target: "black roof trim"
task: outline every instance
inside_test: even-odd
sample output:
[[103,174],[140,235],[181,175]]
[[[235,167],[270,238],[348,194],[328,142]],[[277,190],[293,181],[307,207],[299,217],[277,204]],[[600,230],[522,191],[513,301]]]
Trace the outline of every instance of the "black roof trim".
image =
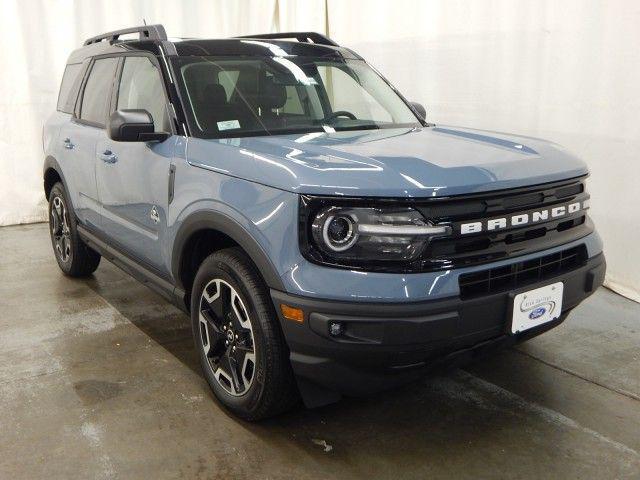
[[[221,39],[169,39],[162,24],[154,24],[127,28],[104,33],[87,39],[81,47],[72,52],[66,63],[78,63],[97,56],[139,51],[156,55],[165,55],[171,57],[217,55],[215,56],[238,55],[273,56],[273,53],[263,43],[276,45],[290,55],[303,56],[314,56],[361,59],[361,57],[349,49],[340,46],[325,35],[315,32],[290,32],[258,34]],[[139,34],[139,38],[119,38],[126,34]]]
[[155,24],[153,25],[146,25],[128,28],[109,32],[87,39],[84,43],[85,46],[101,42],[108,39],[109,43],[113,43],[117,41],[120,35],[135,33],[139,33],[139,40],[168,40],[164,26],[160,24]]
[[280,33],[273,33],[249,35],[234,37],[236,38],[259,39],[296,39],[298,42],[311,43],[338,47],[338,44],[326,36],[316,32],[282,32]]

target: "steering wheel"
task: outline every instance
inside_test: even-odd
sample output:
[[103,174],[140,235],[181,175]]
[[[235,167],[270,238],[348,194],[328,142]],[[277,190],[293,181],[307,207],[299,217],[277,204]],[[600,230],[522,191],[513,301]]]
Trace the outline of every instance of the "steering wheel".
[[350,112],[346,111],[336,111],[326,117],[325,120],[332,120],[339,117],[346,117],[353,120],[357,120],[356,116]]

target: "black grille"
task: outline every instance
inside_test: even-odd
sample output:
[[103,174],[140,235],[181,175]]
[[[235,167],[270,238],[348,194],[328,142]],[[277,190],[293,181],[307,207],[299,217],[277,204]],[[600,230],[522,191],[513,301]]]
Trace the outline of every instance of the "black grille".
[[[435,239],[423,251],[420,271],[428,270],[466,267],[532,253],[564,244],[583,237],[592,232],[593,227],[586,214],[586,210],[582,209],[576,213],[541,222],[506,229],[480,232],[476,234],[456,235]],[[467,196],[460,199],[452,197],[438,201],[421,203],[417,208],[429,219],[436,224],[454,224],[454,232],[460,224],[485,219],[512,215],[543,208],[548,208],[573,202],[585,202],[589,197],[585,189],[584,179],[575,179],[568,181],[525,188],[504,192],[492,192]]]
[[464,274],[459,277],[460,294],[462,298],[467,298],[505,291],[548,279],[573,270],[585,264],[587,259],[586,247],[583,245],[540,257],[536,259],[515,263],[505,266]]

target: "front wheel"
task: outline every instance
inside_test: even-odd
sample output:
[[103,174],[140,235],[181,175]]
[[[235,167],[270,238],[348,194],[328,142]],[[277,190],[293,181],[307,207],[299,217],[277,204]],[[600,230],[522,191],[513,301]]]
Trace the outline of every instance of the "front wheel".
[[252,421],[263,419],[286,411],[298,401],[298,395],[289,360],[288,353],[268,291],[255,267],[243,251],[237,248],[230,248],[215,253],[206,258],[199,268],[193,285],[191,301],[191,314],[195,345],[199,352],[204,374],[214,394],[223,405],[240,417]]

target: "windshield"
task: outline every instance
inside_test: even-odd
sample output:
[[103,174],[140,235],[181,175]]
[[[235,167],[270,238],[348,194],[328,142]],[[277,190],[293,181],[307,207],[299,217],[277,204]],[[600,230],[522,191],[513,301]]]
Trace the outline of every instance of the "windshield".
[[289,56],[263,57],[204,57],[181,57],[174,60],[191,130],[195,136],[209,138],[249,136],[321,131],[338,131],[420,126],[418,119],[396,92],[363,60],[342,60]]

